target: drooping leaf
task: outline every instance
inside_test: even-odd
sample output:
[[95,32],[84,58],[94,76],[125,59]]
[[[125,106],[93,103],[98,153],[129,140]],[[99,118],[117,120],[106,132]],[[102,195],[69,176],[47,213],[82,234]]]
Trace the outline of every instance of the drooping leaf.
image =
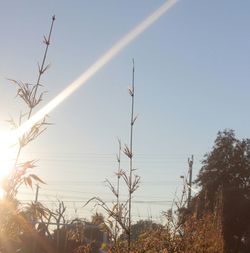
[[36,175],[34,174],[30,174],[29,176],[35,180],[43,184],[47,184],[45,182]]
[[29,177],[25,177],[24,180],[25,185],[30,186],[32,188],[33,188],[32,185],[32,179]]

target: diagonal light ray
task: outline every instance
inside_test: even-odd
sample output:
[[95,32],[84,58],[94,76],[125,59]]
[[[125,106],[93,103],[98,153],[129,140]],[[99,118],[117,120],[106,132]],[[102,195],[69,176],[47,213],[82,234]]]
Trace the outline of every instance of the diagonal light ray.
[[75,80],[70,84],[54,98],[28,120],[25,122],[17,129],[12,134],[13,138],[17,139],[23,135],[27,131],[35,124],[42,119],[60,104],[79,88],[89,80],[92,76],[109,62],[109,61],[134,40],[149,27],[153,24],[166,12],[177,3],[178,0],[168,0],[155,11],[140,23],[128,33],[123,37],[110,49],[103,55],[91,66],[85,71]]

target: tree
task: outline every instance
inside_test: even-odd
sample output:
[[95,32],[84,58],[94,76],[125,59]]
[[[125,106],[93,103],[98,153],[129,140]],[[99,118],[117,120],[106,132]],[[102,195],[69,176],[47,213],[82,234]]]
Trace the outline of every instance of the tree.
[[196,181],[202,188],[211,191],[217,191],[221,188],[227,189],[231,188],[238,189],[248,192],[250,188],[250,139],[244,139],[241,141],[236,138],[233,130],[226,130],[222,132],[219,132],[214,145],[212,152],[208,153],[203,161],[203,165]]
[[236,138],[233,130],[224,130],[223,132],[219,132],[215,141],[212,151],[204,156],[205,158],[202,163],[203,165],[195,182],[201,187],[201,190],[197,197],[193,199],[193,209],[195,205],[201,216],[206,210],[216,213],[220,208],[222,217],[222,228],[225,245],[225,252],[230,253],[239,252],[240,249],[245,247],[244,241],[247,241],[250,227],[250,140],[248,139],[239,140]]
[[[140,236],[146,232],[150,231],[151,230],[155,230],[158,228],[162,228],[164,227],[160,224],[155,223],[151,220],[140,220],[133,224],[131,226],[131,241],[133,241],[133,242],[139,239]],[[125,240],[126,238],[126,233],[124,233],[120,235],[120,239]]]

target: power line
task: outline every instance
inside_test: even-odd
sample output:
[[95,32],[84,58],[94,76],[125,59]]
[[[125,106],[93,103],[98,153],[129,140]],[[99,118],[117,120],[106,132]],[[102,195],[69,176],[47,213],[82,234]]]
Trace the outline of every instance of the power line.
[[[101,153],[89,152],[91,153],[85,152],[69,152],[65,152],[59,151],[61,152],[55,151],[56,152],[51,151],[47,152],[48,151],[39,151],[33,152],[35,151],[29,151],[29,154],[42,154],[57,155],[63,155],[61,156],[70,155],[74,155],[97,156],[109,156],[116,157],[116,153]],[[148,156],[146,157],[153,156],[157,156],[172,157],[176,157],[180,156],[184,157],[184,158],[189,156],[191,154],[187,153],[148,153],[136,153],[135,155],[139,157],[140,156]],[[199,156],[204,156],[204,154],[199,153],[194,153],[193,155],[198,157]]]
[[[59,195],[62,196],[70,196],[68,195],[64,195],[62,188],[61,190],[45,189],[39,188],[43,190],[41,191],[40,189],[40,195],[48,197],[54,197]],[[90,195],[94,193],[89,191],[88,192],[76,191],[67,191],[64,188],[66,194],[67,193],[78,193],[75,195],[69,197],[75,197],[79,198],[76,196],[77,194]],[[143,195],[139,194],[136,198],[148,198],[150,199],[155,198],[157,199],[162,198],[166,198],[162,195],[161,197],[157,196],[147,195]],[[112,192],[95,192],[95,195],[99,195],[114,196]],[[19,193],[21,196],[25,195],[32,196],[30,195],[34,196],[34,193],[32,192],[26,192],[20,191]],[[120,194],[120,196],[125,197],[127,197],[127,194]],[[51,193],[52,192],[54,193]]]
[[[158,201],[152,200],[137,200],[139,201],[134,200],[133,203],[138,204],[153,204],[157,205],[162,204],[171,204],[174,202],[171,200]],[[77,200],[71,200],[65,199],[67,200],[62,200],[63,202],[68,203],[80,203],[85,204],[83,203],[87,200],[87,201],[90,199]],[[40,199],[39,202],[44,203],[59,203],[55,200],[48,200]],[[19,201],[22,203],[31,202],[32,202],[32,200],[24,199]],[[115,201],[110,200],[106,200],[105,203],[114,203]],[[119,201],[122,203],[126,203],[126,201]]]
[[[97,184],[106,185],[106,182],[104,181],[92,181],[74,180],[53,180],[49,181],[48,180],[47,184],[53,184],[51,185],[60,184],[66,184],[66,185],[70,184],[74,185],[79,184],[83,185],[86,184],[91,184],[95,185]],[[156,181],[151,180],[153,181],[143,181],[140,183],[147,184],[161,184],[178,183],[179,185],[180,181],[176,180],[163,180],[159,181],[155,180]]]

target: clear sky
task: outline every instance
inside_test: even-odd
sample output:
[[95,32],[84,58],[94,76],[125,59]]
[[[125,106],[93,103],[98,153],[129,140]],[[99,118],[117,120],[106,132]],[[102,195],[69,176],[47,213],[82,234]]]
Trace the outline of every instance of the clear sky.
[[[132,58],[135,58],[135,81],[136,91],[135,110],[139,116],[135,126],[135,167],[142,180],[141,186],[135,197],[135,201],[141,201],[145,203],[134,203],[134,219],[152,216],[157,219],[161,210],[165,210],[169,207],[175,191],[181,184],[179,177],[187,171],[187,158],[194,153],[194,169],[196,174],[200,168],[200,161],[205,153],[210,150],[218,131],[227,128],[233,128],[240,139],[250,137],[248,110],[250,105],[250,2],[246,0],[239,1],[229,0],[180,0],[177,4],[109,63],[80,89],[50,114],[50,121],[55,123],[24,152],[24,157],[40,159],[36,171],[48,184],[41,189],[39,198],[53,202],[57,197],[68,201],[69,213],[75,205],[79,216],[89,216],[89,210],[81,208],[82,201],[97,195],[112,201],[112,196],[103,182],[106,177],[115,181],[114,174],[116,167],[117,137],[121,138],[123,143],[128,143],[129,133],[130,98],[126,90],[131,83],[132,67]],[[15,98],[15,89],[6,78],[11,78],[25,82],[35,82],[37,74],[37,62],[41,60],[44,47],[41,42],[43,35],[48,33],[52,14],[57,15],[48,58],[51,67],[42,81],[47,91],[44,104],[49,101],[94,62],[117,41],[137,24],[165,2],[161,0],[133,0],[121,1],[113,0],[65,1],[57,0],[31,1],[1,1],[0,18],[1,45],[0,50],[0,121],[2,130],[7,127],[5,120],[11,115],[15,117],[23,107]],[[24,199],[34,199],[34,193],[26,191]],[[124,156],[123,167],[127,170],[127,163]]]

